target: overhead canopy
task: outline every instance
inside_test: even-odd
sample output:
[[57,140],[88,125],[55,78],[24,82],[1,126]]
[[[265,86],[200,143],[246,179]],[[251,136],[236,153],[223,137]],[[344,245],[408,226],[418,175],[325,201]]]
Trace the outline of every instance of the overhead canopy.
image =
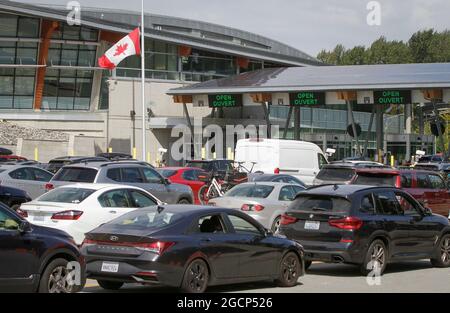
[[274,68],[260,70],[226,78],[204,82],[184,87],[169,90],[168,95],[189,95],[223,93],[268,93],[302,91],[376,90],[389,89],[415,89],[450,88],[450,63],[435,63],[433,64],[406,64],[384,65],[338,66],[304,67]]

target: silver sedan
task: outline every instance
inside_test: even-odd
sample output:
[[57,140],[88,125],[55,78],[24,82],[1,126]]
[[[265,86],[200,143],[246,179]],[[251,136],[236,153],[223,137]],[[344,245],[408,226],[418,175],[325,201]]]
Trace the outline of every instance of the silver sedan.
[[20,189],[27,192],[32,199],[34,199],[46,193],[46,186],[53,176],[54,175],[40,168],[33,166],[11,165],[0,165],[0,181],[2,186],[12,187]]
[[281,217],[285,212],[298,193],[306,189],[304,187],[294,184],[267,182],[259,182],[255,183],[247,183],[236,186],[224,195],[223,197],[214,199],[209,202],[210,205],[239,210],[246,213],[261,223],[265,227],[275,233],[278,231],[280,225]]

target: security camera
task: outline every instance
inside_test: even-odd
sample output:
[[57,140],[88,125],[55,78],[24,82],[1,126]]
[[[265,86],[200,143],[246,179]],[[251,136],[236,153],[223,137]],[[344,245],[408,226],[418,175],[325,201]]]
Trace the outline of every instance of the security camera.
[[164,154],[168,152],[168,150],[163,148],[159,148],[158,151],[160,154]]

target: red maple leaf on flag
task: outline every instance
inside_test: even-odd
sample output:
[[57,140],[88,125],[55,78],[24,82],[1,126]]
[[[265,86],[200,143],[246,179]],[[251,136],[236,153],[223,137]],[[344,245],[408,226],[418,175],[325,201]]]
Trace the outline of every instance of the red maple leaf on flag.
[[116,49],[116,51],[114,55],[115,56],[120,56],[121,54],[125,54],[125,52],[126,52],[128,48],[128,44],[127,43],[123,45],[118,45]]

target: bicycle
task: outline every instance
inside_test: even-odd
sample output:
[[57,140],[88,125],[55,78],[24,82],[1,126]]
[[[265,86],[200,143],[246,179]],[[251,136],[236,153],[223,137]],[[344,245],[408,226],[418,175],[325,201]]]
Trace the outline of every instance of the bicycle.
[[200,202],[205,205],[212,199],[224,196],[226,192],[227,192],[236,186],[243,183],[248,182],[248,174],[252,173],[253,169],[257,162],[252,162],[252,168],[249,170],[242,165],[246,162],[235,162],[239,167],[234,167],[232,171],[226,173],[223,179],[220,179],[220,174],[217,173],[206,179],[206,184],[200,188],[198,195]]

